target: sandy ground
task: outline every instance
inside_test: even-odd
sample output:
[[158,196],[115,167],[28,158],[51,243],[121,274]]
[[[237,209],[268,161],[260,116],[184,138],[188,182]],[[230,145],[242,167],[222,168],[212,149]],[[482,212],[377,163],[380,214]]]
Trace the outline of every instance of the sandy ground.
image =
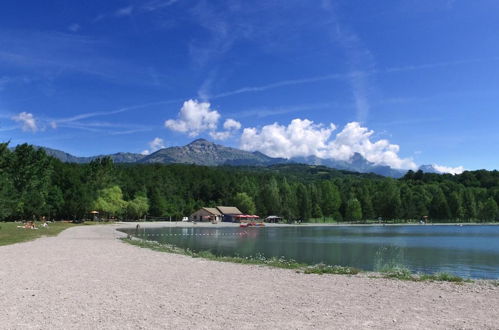
[[116,238],[122,235],[116,231],[117,225],[75,227],[65,231],[56,237],[43,238],[30,242],[0,247],[0,329],[202,329],[254,329],[258,328],[297,329],[313,328],[322,329],[499,329],[499,287],[486,282],[459,285],[450,283],[421,283],[371,278],[367,275],[347,276],[298,274],[293,271],[266,267],[223,263],[142,249],[122,242]]

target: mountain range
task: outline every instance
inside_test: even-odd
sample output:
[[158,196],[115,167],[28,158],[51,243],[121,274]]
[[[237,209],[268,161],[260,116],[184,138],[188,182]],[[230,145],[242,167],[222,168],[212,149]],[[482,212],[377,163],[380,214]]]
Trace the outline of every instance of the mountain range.
[[[125,152],[87,157],[78,157],[62,151],[45,147],[38,147],[45,150],[47,154],[56,158],[64,162],[81,163],[88,163],[95,159],[103,157],[109,157],[116,163],[159,163],[166,164],[177,163],[194,164],[208,166],[218,166],[222,165],[241,166],[267,166],[276,164],[295,163],[314,165],[321,165],[336,169],[364,173],[373,173],[385,176],[397,178],[403,176],[406,172],[405,170],[395,169],[388,166],[378,165],[368,161],[360,153],[355,153],[350,160],[346,161],[331,159],[325,159],[314,156],[302,157],[296,157],[288,159],[270,157],[258,151],[252,152],[242,150],[213,143],[204,139],[198,139],[186,145],[164,148],[157,151],[149,155],[145,155]],[[440,173],[431,165],[424,165],[419,168],[425,172],[436,173]]]

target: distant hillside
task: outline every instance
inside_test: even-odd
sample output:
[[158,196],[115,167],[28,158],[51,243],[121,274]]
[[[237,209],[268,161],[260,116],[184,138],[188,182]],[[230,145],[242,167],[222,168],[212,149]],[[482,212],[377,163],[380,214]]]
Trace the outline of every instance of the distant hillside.
[[152,154],[141,159],[139,163],[181,163],[203,165],[207,166],[230,165],[269,165],[281,162],[285,162],[287,160],[276,158],[272,158],[259,152],[250,152],[237,149],[216,144],[203,139],[198,139],[185,146],[179,147],[172,147],[159,150]]
[[[77,157],[62,151],[44,147],[39,147],[46,151],[48,155],[55,157],[64,162],[77,163],[88,163],[96,158],[109,157],[116,163],[154,163],[169,164],[174,163],[193,164],[207,166],[219,166],[223,165],[238,166],[269,166],[279,164],[298,164],[317,165],[340,170],[363,173],[373,173],[384,176],[399,178],[404,175],[407,171],[391,168],[388,166],[377,165],[367,160],[359,153],[355,153],[350,160],[345,161],[330,159],[325,159],[314,156],[302,157],[296,157],[289,159],[270,157],[258,151],[252,152],[242,150],[213,143],[204,139],[198,139],[184,146],[178,146],[161,149],[151,154],[146,156],[139,154],[123,152],[107,155],[103,155],[88,157]],[[430,168],[426,167],[422,170],[429,172]]]
[[393,169],[389,166],[377,165],[371,162],[370,162],[358,153],[355,153],[349,161],[345,161],[330,159],[323,159],[315,156],[301,157],[295,157],[290,159],[291,162],[313,165],[321,165],[336,169],[356,172],[365,173],[373,173],[384,176],[399,178],[403,176],[407,171],[397,169]]
[[105,157],[109,157],[116,163],[134,163],[145,157],[143,155],[139,154],[125,152],[121,152],[113,154],[107,155],[102,155],[86,157],[78,157],[62,151],[45,147],[37,147],[44,150],[47,154],[64,162],[71,163],[88,163],[95,159]]

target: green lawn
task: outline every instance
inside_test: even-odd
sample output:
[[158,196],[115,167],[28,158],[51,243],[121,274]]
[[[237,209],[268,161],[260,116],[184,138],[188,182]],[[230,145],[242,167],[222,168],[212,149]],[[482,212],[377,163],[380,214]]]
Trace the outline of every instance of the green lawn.
[[[54,236],[58,234],[65,229],[80,225],[82,224],[76,224],[60,222],[50,223],[48,228],[41,227],[41,223],[36,222],[36,227],[40,229],[32,229],[16,228],[23,225],[21,223],[9,222],[0,222],[0,246],[5,245],[28,241],[44,236]],[[87,226],[87,223],[83,224]]]

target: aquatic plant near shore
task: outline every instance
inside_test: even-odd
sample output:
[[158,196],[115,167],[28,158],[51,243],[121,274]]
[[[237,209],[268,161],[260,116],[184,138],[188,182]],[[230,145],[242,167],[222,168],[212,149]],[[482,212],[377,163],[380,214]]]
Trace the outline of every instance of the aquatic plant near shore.
[[[355,275],[363,271],[353,267],[334,265],[319,264],[310,266],[310,265],[303,264],[291,259],[287,259],[283,257],[274,257],[268,258],[259,254],[255,256],[246,257],[240,256],[226,256],[216,255],[209,251],[202,251],[196,252],[189,249],[183,249],[171,244],[164,244],[154,241],[145,240],[129,236],[126,238],[122,238],[123,241],[142,248],[148,248],[156,251],[186,255],[195,258],[202,258],[210,260],[243,264],[262,265],[279,268],[290,269],[295,269],[298,273],[311,274],[320,274]],[[408,269],[401,266],[386,265],[377,270],[383,277],[402,280],[417,281],[444,281],[457,283],[472,282],[471,280],[465,279],[455,275],[446,273],[426,274],[414,274]]]
[[413,280],[413,281],[417,280],[417,277],[408,269],[404,267],[399,266],[395,266],[393,267],[385,267],[379,270],[383,275],[384,277],[389,278],[394,278],[404,280]]
[[316,264],[318,265],[310,266],[306,267],[304,271],[305,274],[336,274],[351,275],[355,275],[362,271],[361,270],[357,268],[345,266],[334,265]]
[[443,272],[432,274],[414,274],[408,269],[404,267],[398,266],[394,266],[396,267],[382,269],[380,272],[384,277],[389,278],[394,278],[402,280],[419,281],[440,281],[460,283],[467,282],[472,282],[472,280],[462,278],[456,275]]
[[424,274],[419,276],[419,280],[424,281],[439,281],[454,282],[458,283],[467,282],[473,282],[470,280],[461,278],[461,277],[452,274],[441,272],[442,273],[430,274]]
[[294,260],[281,257],[274,257],[268,258],[259,254],[255,256],[246,257],[240,256],[221,256],[213,254],[211,251],[202,251],[196,252],[189,249],[183,249],[170,244],[162,244],[158,242],[139,239],[134,239],[129,237],[127,238],[122,238],[122,240],[133,245],[158,251],[163,252],[179,254],[190,256],[196,258],[201,258],[218,261],[244,264],[263,265],[280,268],[291,269],[300,269],[306,267],[308,265],[299,263]]

